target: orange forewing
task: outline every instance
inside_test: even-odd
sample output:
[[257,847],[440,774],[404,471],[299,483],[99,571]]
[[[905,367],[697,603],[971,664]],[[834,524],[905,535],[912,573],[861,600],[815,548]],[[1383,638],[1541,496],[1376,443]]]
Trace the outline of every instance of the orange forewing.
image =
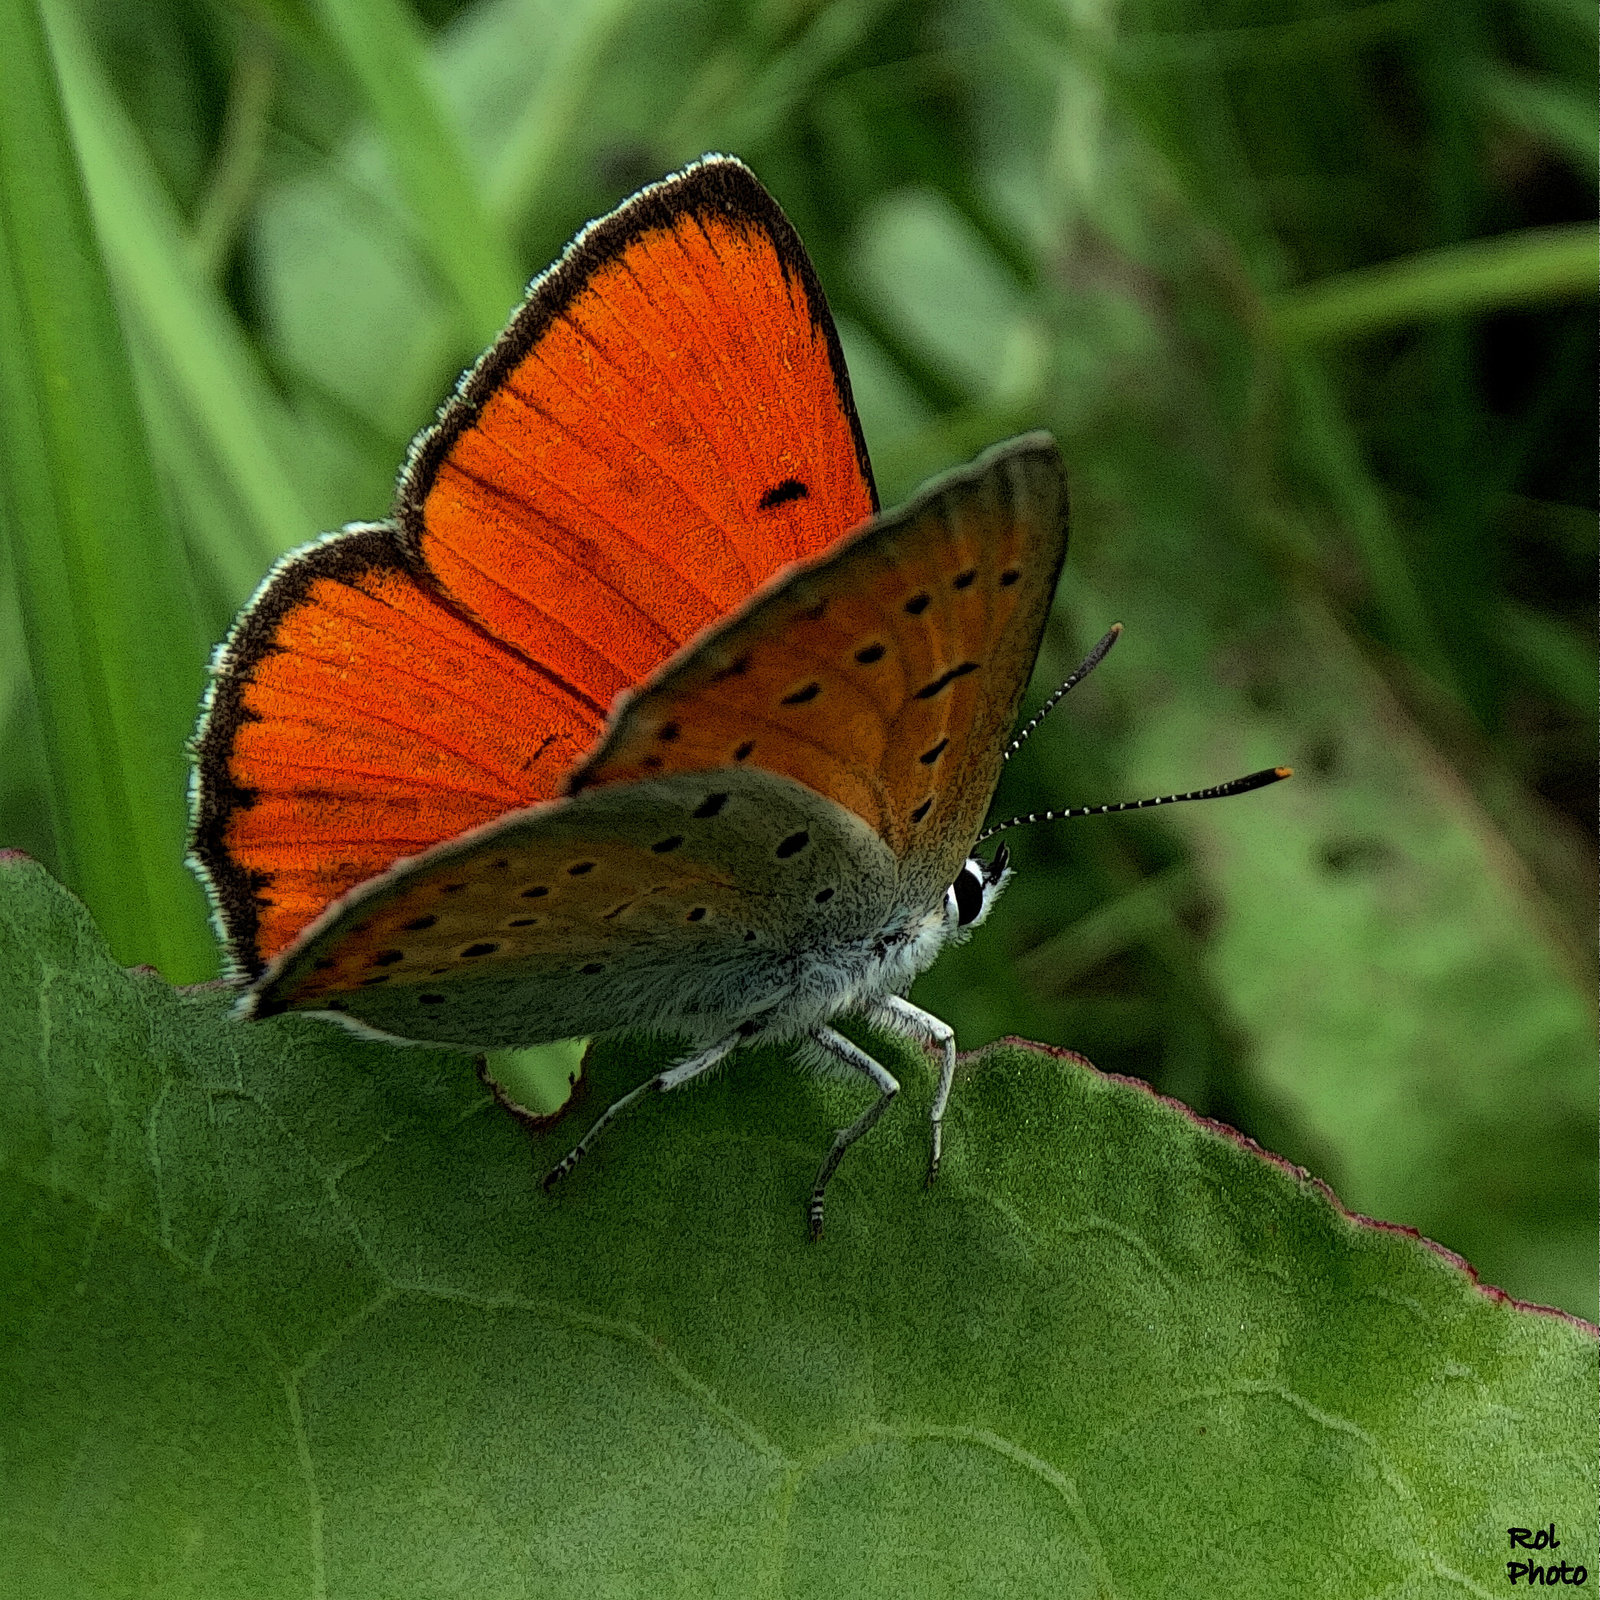
[[1034,663],[1067,546],[1065,478],[1053,439],[1037,434],[1008,442],[933,484],[830,555],[773,585],[624,704],[599,750],[572,777],[572,790],[744,763],[795,779],[867,820],[901,860],[908,902],[941,895],[967,857],[998,780],[1005,741]]
[[195,857],[210,884],[237,968],[252,976],[336,898],[394,862],[513,809],[554,797],[575,760],[600,734],[609,705],[786,565],[819,554],[877,508],[834,326],[810,263],[782,212],[740,163],[714,158],[644,191],[586,231],[547,274],[413,449],[399,487],[398,526],[352,528],[286,558],[245,611],[222,653],[197,746]]

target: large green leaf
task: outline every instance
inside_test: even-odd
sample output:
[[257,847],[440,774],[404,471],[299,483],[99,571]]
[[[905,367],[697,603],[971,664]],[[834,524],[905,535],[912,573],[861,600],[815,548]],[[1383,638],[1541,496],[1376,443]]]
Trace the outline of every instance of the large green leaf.
[[[1585,1324],[1511,1303],[1416,1237],[1350,1217],[1313,1180],[1139,1086],[1035,1049],[1003,1045],[968,1060],[952,1104],[944,1175],[922,1190],[928,1070],[903,1050],[889,1055],[908,1092],[835,1181],[826,1239],[807,1244],[801,1204],[829,1128],[855,1099],[765,1056],[625,1121],[553,1198],[534,1176],[574,1135],[564,1123],[535,1143],[493,1103],[464,1057],[359,1043],[312,1019],[242,1026],[215,988],[185,993],[114,965],[82,909],[30,862],[0,857],[0,1243],[1,1591],[32,1595],[873,1595],[1450,1595],[1500,1592],[1508,1526],[1557,1522],[1565,1558],[1593,1566],[1595,1343]],[[619,1046],[593,1062],[589,1107],[647,1070],[646,1052]]]

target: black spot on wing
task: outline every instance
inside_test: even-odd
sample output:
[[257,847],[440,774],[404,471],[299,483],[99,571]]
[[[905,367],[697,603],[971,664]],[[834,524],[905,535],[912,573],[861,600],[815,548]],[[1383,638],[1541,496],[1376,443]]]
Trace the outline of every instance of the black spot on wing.
[[820,693],[821,687],[820,683],[813,681],[800,689],[782,697],[782,703],[786,705],[804,704],[816,698]]
[[932,805],[931,797],[913,809],[910,815],[910,820],[914,823],[918,823],[925,817]]
[[911,615],[919,615],[926,610],[931,601],[931,597],[927,593],[921,592],[907,600],[904,606],[905,612]]
[[805,848],[810,843],[808,830],[800,830],[788,836],[777,845],[775,852],[776,856],[781,859],[791,858]]
[[969,661],[960,664],[946,671],[937,678],[916,692],[915,698],[925,700],[930,699],[940,693],[956,680],[978,669],[978,663]]
[[886,653],[886,647],[881,643],[876,642],[855,652],[855,660],[862,665],[871,665],[882,659]]
[[716,816],[722,811],[730,796],[724,792],[718,792],[707,796],[700,806],[696,808],[692,814],[696,819],[708,819]]
[[760,509],[771,509],[789,502],[806,498],[809,492],[807,486],[796,478],[787,478],[767,490],[758,503]]

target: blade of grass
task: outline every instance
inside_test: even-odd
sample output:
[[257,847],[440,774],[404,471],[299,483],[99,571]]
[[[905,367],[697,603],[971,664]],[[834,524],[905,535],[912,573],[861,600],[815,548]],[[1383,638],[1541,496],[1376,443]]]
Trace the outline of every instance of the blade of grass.
[[1514,600],[1503,599],[1494,616],[1506,647],[1521,661],[1530,678],[1551,695],[1567,703],[1578,714],[1589,716],[1594,707],[1597,667],[1593,638]]
[[0,398],[6,418],[0,512],[9,539],[43,741],[62,873],[88,904],[121,961],[153,963],[175,980],[192,982],[215,971],[215,956],[199,891],[183,865],[185,744],[203,677],[204,652],[191,605],[181,547],[165,517],[147,451],[123,340],[82,188],[40,14],[27,0],[0,2],[0,288]]
[[1414,322],[1592,296],[1600,273],[1600,248],[1592,222],[1520,232],[1499,238],[1470,241],[1329,278],[1276,296],[1273,319],[1281,340],[1292,345],[1355,338]]
[[218,466],[165,364],[151,351],[149,339],[137,327],[129,328],[129,348],[141,410],[154,459],[170,505],[183,534],[197,580],[196,602],[215,601],[209,635],[219,638],[231,616],[254,590],[275,551],[264,556],[258,540],[240,536],[241,527],[249,528],[249,513],[240,503],[234,484]]
[[486,186],[488,209],[502,227],[513,230],[526,219],[537,216],[549,189],[550,172],[568,149],[592,99],[611,44],[637,10],[635,0],[592,0],[553,42],[538,85],[509,130],[503,150],[495,162]]
[[319,9],[385,145],[400,190],[410,208],[429,260],[458,302],[468,342],[475,348],[493,340],[520,297],[523,279],[504,231],[488,210],[479,176],[472,170],[460,138],[431,79],[426,44],[415,14],[403,0],[322,0]]
[[243,224],[260,175],[265,139],[277,76],[276,58],[271,41],[264,31],[247,24],[240,38],[218,151],[193,224],[193,254],[206,277],[215,280],[224,268]]
[[1459,694],[1448,656],[1436,633],[1400,533],[1365,462],[1359,439],[1346,419],[1329,378],[1312,359],[1290,357],[1284,374],[1298,414],[1297,442],[1361,554],[1368,583],[1390,639],[1443,689]]
[[667,144],[685,155],[708,147],[742,152],[761,148],[791,124],[807,96],[857,49],[890,7],[889,0],[839,0],[818,10],[802,34],[748,76],[729,86],[719,114],[697,129],[680,119]]
[[1587,83],[1582,90],[1551,79],[1538,78],[1502,67],[1487,68],[1478,83],[1477,94],[1481,104],[1511,127],[1553,149],[1594,183],[1600,172],[1596,149],[1597,134],[1595,101]]
[[282,551],[313,536],[317,527],[277,443],[293,434],[230,310],[194,260],[177,213],[161,185],[139,133],[116,96],[88,44],[75,11],[58,0],[45,0],[44,10],[58,66],[64,100],[98,231],[124,305],[143,328],[142,344],[170,376],[188,414],[218,460],[252,522],[238,559],[260,572]]

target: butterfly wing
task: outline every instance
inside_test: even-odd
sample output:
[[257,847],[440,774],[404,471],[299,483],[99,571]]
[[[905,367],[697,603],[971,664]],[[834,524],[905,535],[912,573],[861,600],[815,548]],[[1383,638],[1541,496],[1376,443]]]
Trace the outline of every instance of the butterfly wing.
[[829,940],[871,940],[889,921],[898,888],[894,857],[861,819],[786,778],[734,768],[603,788],[511,816],[393,869],[340,902],[267,972],[252,997],[256,1016],[292,1009],[329,1010],[388,1035],[478,1047],[513,1047],[616,1029],[711,1019],[718,1033],[791,994],[797,953]]
[[725,765],[761,767],[802,783],[865,820],[899,860],[904,904],[936,904],[968,855],[994,793],[1009,731],[1035,661],[1067,546],[1067,501],[1060,455],[1048,434],[1032,434],[993,448],[969,466],[932,482],[905,506],[881,517],[833,553],[774,583],[620,706],[600,747],[572,776],[573,790]]
[[566,772],[602,731],[610,704],[788,563],[813,557],[876,511],[875,492],[834,326],[808,258],[782,212],[740,162],[714,157],[642,192],[578,236],[414,446],[399,486],[398,524],[349,529],[285,558],[251,602],[219,655],[196,746],[194,860],[209,888],[237,970],[254,977],[334,900],[399,860],[496,817],[556,796]]
[[329,1008],[387,1033],[489,1047],[706,1017],[730,1023],[792,993],[798,956],[863,946],[942,901],[982,825],[1066,549],[1066,508],[1059,454],[1045,434],[998,447],[865,528],[835,553],[784,574],[621,705],[599,750],[572,775],[572,796],[508,817],[399,866],[332,908],[256,985],[256,1013]]

